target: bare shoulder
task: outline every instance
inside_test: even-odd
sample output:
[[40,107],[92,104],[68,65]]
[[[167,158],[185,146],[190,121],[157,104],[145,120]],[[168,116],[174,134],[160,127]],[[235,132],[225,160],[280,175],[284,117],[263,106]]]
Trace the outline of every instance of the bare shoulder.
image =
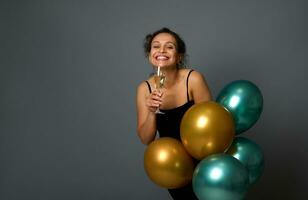
[[142,81],[137,87],[137,98],[147,98],[150,94],[152,89],[149,89],[152,87],[148,85],[148,82],[151,86],[151,79],[150,77],[147,81],[146,83],[146,81]]
[[144,81],[142,81],[137,87],[137,94],[146,94],[146,93],[148,89],[147,83]]
[[192,84],[201,84],[199,83],[203,84],[205,83],[205,79],[203,74],[198,71],[195,70],[191,72],[189,79]]
[[211,100],[211,93],[206,80],[203,74],[195,70],[193,71],[192,71],[189,78],[190,90],[190,91],[195,102],[196,103],[204,101],[208,101]]
[[186,80],[187,77],[190,72],[191,71],[192,71],[190,75],[190,77],[193,73],[194,72],[196,71],[190,68],[183,68],[179,70],[180,74],[180,77]]
[[193,69],[189,68],[182,68],[179,70],[181,74],[186,75],[191,71],[193,70],[194,71]]

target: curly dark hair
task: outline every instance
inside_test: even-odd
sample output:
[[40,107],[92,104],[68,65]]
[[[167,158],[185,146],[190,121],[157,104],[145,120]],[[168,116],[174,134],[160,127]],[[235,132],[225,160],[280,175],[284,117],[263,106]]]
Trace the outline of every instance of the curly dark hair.
[[171,35],[175,38],[177,45],[177,53],[181,54],[181,59],[180,63],[178,63],[177,67],[179,68],[183,68],[187,62],[186,46],[185,43],[180,36],[176,33],[172,31],[168,28],[165,27],[145,36],[143,47],[144,47],[144,52],[147,58],[148,58],[149,54],[151,50],[151,45],[153,38],[157,35],[161,33],[167,33]]

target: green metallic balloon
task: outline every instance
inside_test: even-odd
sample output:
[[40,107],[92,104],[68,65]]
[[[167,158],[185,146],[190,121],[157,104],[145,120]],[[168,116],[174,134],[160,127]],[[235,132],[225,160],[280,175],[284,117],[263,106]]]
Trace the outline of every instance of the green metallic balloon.
[[249,176],[249,182],[250,184],[254,184],[260,178],[263,173],[264,169],[264,156],[262,151],[260,147],[254,142],[246,138],[242,137],[236,137],[226,153],[230,155],[231,155],[237,159],[247,168]]
[[214,154],[202,160],[197,166],[194,172],[192,181],[194,193],[195,193],[199,200],[240,200],[244,199],[249,185],[248,178],[248,174],[247,170],[238,160],[231,156],[227,154]]
[[256,122],[259,118],[263,108],[263,97],[260,90],[256,85],[249,81],[245,80],[238,80],[230,83],[224,87],[217,97],[216,102],[220,104],[224,107],[231,112],[235,122],[236,132],[237,135],[242,133],[252,127]]

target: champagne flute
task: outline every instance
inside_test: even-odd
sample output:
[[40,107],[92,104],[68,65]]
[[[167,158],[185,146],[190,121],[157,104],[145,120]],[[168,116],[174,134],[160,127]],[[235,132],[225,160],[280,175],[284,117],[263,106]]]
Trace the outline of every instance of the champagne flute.
[[[162,88],[163,88],[166,78],[165,74],[160,70],[160,66],[157,67],[157,73],[154,75],[155,87],[158,91],[159,90]],[[164,113],[160,111],[159,106],[155,112],[157,114],[164,114]]]

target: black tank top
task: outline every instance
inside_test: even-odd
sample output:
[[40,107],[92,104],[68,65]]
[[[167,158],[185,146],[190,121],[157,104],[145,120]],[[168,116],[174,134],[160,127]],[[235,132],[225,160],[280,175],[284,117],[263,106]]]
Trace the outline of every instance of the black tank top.
[[[186,103],[178,107],[171,109],[159,109],[165,114],[157,114],[156,117],[156,126],[160,137],[171,137],[180,140],[180,124],[183,116],[188,109],[193,105],[194,105],[194,101],[193,100],[189,100],[188,85],[188,79],[190,75],[193,70],[190,70],[187,77],[186,81],[187,101]],[[152,92],[151,89],[150,85],[147,80],[146,83],[147,83],[150,93]]]

